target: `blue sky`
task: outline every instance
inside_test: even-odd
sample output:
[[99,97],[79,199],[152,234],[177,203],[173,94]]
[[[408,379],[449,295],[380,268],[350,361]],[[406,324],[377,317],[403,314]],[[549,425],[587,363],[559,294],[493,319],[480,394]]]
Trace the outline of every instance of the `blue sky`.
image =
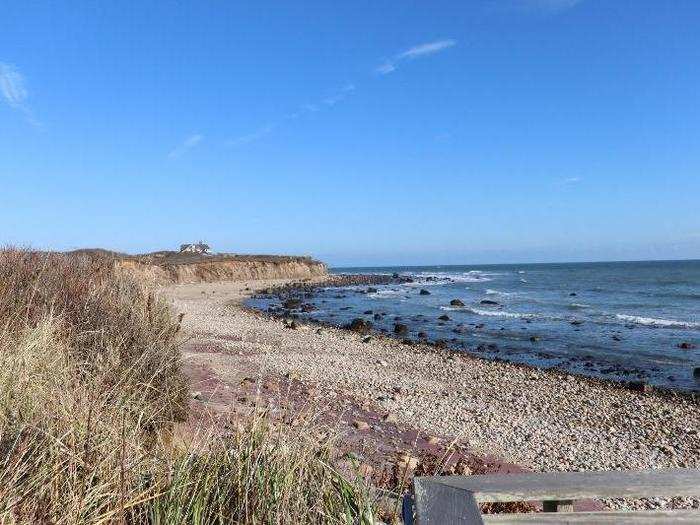
[[170,248],[201,237],[219,251],[313,254],[335,265],[428,264],[630,259],[700,258],[700,4],[695,0],[528,0],[300,2],[161,1],[43,2],[10,0],[3,3],[0,37],[0,242],[56,249],[97,246],[132,252]]

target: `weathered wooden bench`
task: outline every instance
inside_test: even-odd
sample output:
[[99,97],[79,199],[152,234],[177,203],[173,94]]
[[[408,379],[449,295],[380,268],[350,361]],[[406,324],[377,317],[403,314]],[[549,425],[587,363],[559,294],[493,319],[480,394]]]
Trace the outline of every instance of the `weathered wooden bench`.
[[[413,494],[404,499],[404,520],[407,525],[415,522],[419,525],[478,524],[625,524],[700,523],[700,510],[678,510],[599,512],[573,512],[573,500],[604,498],[632,498],[700,496],[700,469],[665,469],[658,470],[536,473],[528,474],[418,477],[414,479]],[[521,514],[481,514],[479,504],[489,502],[513,502],[542,501],[544,512]]]

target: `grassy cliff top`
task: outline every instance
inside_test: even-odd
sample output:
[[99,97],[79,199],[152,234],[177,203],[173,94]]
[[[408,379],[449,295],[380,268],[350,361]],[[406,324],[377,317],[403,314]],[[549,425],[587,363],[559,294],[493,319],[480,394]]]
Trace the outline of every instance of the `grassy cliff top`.
[[299,262],[310,264],[321,264],[309,256],[300,256],[278,255],[221,253],[211,255],[192,253],[184,253],[177,251],[159,251],[141,254],[129,254],[98,248],[86,248],[70,251],[69,254],[97,256],[126,260],[135,260],[146,264],[167,265],[192,264],[206,262],[242,261],[253,262],[270,262],[274,263]]

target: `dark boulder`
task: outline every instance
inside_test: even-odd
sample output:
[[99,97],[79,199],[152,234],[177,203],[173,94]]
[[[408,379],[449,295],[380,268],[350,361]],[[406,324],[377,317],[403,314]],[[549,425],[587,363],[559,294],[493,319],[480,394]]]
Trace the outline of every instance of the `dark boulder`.
[[643,381],[633,381],[628,384],[630,390],[643,393],[648,393],[653,390],[652,386],[647,383]]
[[344,328],[360,333],[366,333],[370,331],[372,327],[372,323],[363,319],[359,318],[355,318]]
[[400,323],[396,323],[394,326],[394,333],[401,335],[404,335],[408,333],[408,326],[404,324]]
[[311,312],[316,310],[317,308],[312,304],[306,303],[301,306],[301,311],[305,313]]
[[480,301],[480,304],[485,305],[497,306],[499,303],[495,301],[487,299],[485,299]]
[[301,299],[295,298],[291,298],[286,300],[282,303],[282,304],[285,309],[295,309],[300,307],[302,303]]
[[425,332],[422,331],[417,334],[418,338],[422,339],[426,339],[428,338],[428,334]]
[[373,315],[373,319],[376,320],[381,320],[382,316],[380,315],[382,314],[376,313]]
[[372,287],[368,287],[366,291],[368,292],[366,293],[377,293],[378,290],[377,289]]
[[457,299],[454,299],[450,301],[450,304],[451,306],[464,307],[465,305],[461,300]]
[[696,345],[692,343],[688,342],[682,342],[677,345],[679,349],[688,350],[695,349],[696,347]]
[[447,315],[444,314],[438,317],[438,319],[442,321],[449,321],[450,319],[451,318]]
[[421,289],[419,293],[421,295],[431,295],[429,291],[425,289]]

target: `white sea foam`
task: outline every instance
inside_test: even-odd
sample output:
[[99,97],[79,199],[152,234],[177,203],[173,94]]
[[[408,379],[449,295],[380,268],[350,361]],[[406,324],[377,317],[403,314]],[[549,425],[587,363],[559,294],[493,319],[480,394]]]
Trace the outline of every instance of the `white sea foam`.
[[439,309],[449,311],[462,311],[482,316],[511,318],[530,319],[536,318],[537,316],[533,314],[517,313],[509,312],[501,310],[487,310],[470,307],[463,307],[441,306]]
[[588,308],[591,306],[586,304],[580,303],[571,303],[569,306],[569,308],[575,309],[579,309]]
[[[418,283],[408,283],[415,285],[440,285],[449,282],[486,282],[491,281],[496,277],[503,274],[495,272],[486,272],[478,270],[473,270],[464,272],[419,272],[410,275],[419,281]],[[434,279],[438,281],[428,280],[429,278]]]
[[488,295],[497,295],[506,297],[509,296],[519,295],[519,293],[517,292],[506,292],[498,290],[492,289],[486,289],[485,293]]
[[700,323],[688,322],[655,318],[644,317],[631,315],[618,314],[614,317],[623,321],[646,326],[672,327],[685,328],[700,328]]
[[400,290],[392,289],[381,289],[376,292],[368,293],[367,297],[374,299],[393,298],[398,295],[404,293]]

